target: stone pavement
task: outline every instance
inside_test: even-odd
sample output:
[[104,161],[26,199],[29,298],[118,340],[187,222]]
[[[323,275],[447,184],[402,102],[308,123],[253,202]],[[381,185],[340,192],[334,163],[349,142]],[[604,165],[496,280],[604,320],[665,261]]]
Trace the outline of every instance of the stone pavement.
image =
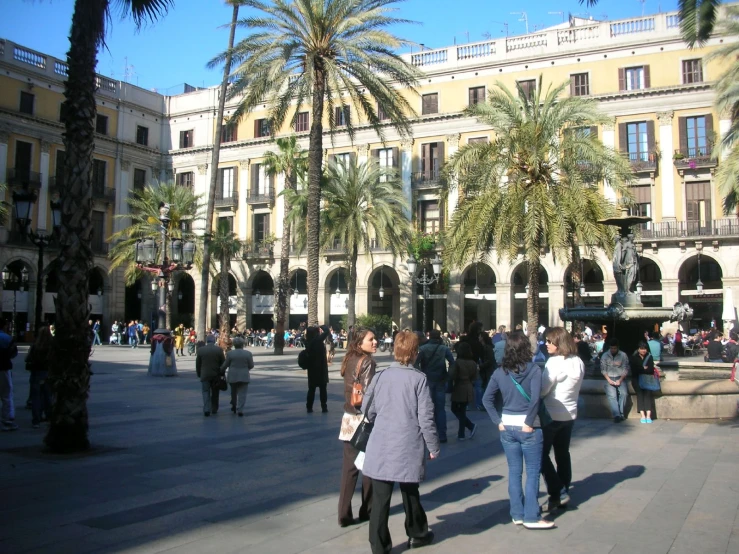
[[[233,417],[224,395],[218,416],[202,417],[200,388],[194,374],[194,358],[178,358],[178,378],[151,378],[146,375],[147,350],[98,346],[92,358],[94,374],[89,404],[93,452],[67,458],[42,453],[43,430],[32,430],[30,413],[22,408],[28,389],[26,371],[14,371],[20,431],[0,434],[0,471],[3,502],[0,511],[0,553],[43,552],[56,554],[98,552],[153,553],[363,553],[369,552],[367,524],[341,529],[336,522],[341,446],[337,439],[343,394],[338,376],[339,359],[333,363],[328,414],[305,414],[305,376],[296,366],[297,349],[280,358],[257,348],[245,418]],[[507,492],[507,467],[496,432],[485,413],[469,412],[472,420],[483,424],[473,441],[457,442],[453,431],[438,460],[428,462],[427,480],[421,485],[422,501],[437,539],[427,552],[468,552],[676,554],[739,553],[739,426],[737,422],[657,421],[650,427],[631,420],[617,426],[606,420],[578,420],[572,448],[574,472],[571,508],[557,514],[555,531],[528,531],[509,522]],[[396,488],[390,525],[396,552],[405,551],[402,504]],[[378,354],[381,366],[389,362],[388,354]],[[457,420],[448,412],[450,430]]]

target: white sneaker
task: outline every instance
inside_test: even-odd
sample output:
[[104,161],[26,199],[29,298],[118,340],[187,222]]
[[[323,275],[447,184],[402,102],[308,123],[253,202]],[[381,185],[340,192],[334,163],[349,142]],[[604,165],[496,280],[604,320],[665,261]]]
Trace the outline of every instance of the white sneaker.
[[516,525],[521,525],[523,524],[523,520],[512,519],[512,522]]
[[523,525],[525,528],[534,530],[539,529],[551,529],[555,527],[554,522],[541,519],[537,522],[533,523],[528,523],[524,522]]
[[570,500],[570,497],[567,490],[563,488],[560,493],[560,505],[564,506],[568,504]]
[[473,429],[471,430],[469,438],[472,439],[474,436],[476,432],[478,426],[479,425],[475,424],[473,425]]

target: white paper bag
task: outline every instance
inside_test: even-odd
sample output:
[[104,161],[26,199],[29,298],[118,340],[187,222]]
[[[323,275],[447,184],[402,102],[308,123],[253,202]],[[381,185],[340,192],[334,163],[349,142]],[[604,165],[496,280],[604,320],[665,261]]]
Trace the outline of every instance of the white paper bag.
[[365,453],[360,451],[354,463],[356,468],[361,471],[363,470],[363,465],[365,458]]

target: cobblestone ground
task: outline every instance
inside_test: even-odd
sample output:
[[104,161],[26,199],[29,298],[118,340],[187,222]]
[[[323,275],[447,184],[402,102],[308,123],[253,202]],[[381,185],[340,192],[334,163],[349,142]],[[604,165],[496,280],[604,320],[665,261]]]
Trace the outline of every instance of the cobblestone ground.
[[[19,431],[0,434],[1,497],[0,551],[4,553],[169,552],[218,553],[369,553],[367,524],[341,529],[336,522],[341,446],[337,439],[342,409],[342,391],[338,373],[340,358],[332,364],[328,414],[305,414],[305,373],[297,368],[295,349],[278,358],[261,349],[255,349],[256,364],[244,418],[233,417],[224,395],[218,415],[204,419],[193,358],[178,358],[178,378],[149,378],[146,373],[147,350],[103,346],[94,351],[92,388],[89,402],[92,452],[67,458],[45,454],[41,447],[44,429],[31,429],[31,413],[23,409],[29,381],[20,356],[14,374]],[[574,472],[571,508],[556,515],[557,530],[528,531],[509,523],[507,493],[507,469],[496,431],[484,412],[469,412],[472,420],[482,424],[473,441],[457,442],[452,431],[439,459],[429,463],[427,481],[421,485],[422,501],[437,539],[427,552],[540,552],[652,554],[738,553],[739,549],[739,424],[735,422],[658,421],[649,426],[631,420],[617,426],[606,420],[578,420],[572,448]],[[406,550],[402,506],[396,489],[390,524],[396,552]],[[381,366],[389,362],[388,355],[378,355]],[[448,411],[450,426],[457,422]]]

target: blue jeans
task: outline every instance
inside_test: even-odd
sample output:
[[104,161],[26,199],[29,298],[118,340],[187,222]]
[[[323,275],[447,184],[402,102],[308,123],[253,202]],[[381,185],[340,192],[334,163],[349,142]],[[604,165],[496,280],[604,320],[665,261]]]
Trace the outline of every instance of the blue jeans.
[[[537,428],[531,433],[524,433],[521,427],[511,426],[506,426],[506,430],[500,432],[500,439],[507,459],[509,470],[509,480],[508,489],[510,501],[510,514],[513,520],[534,523],[540,520],[540,511],[538,500],[543,444],[543,434],[541,429]],[[524,464],[526,468],[526,477],[525,490],[522,484],[522,479]]]
[[618,387],[615,387],[609,383],[606,382],[604,386],[605,392],[614,418],[624,416],[624,406],[626,398],[628,395],[628,386],[625,378]]
[[2,370],[0,373],[0,400],[2,403],[2,412],[1,418],[3,423],[8,422],[12,422],[15,418],[15,413],[13,387],[12,370]]
[[131,348],[137,348],[138,344],[138,337],[135,335],[129,335],[129,342],[131,346]]
[[102,343],[98,331],[93,331],[94,335],[92,346],[98,345],[102,345]]
[[475,407],[479,409],[483,407],[482,400],[483,393],[482,384],[482,379],[478,378],[473,382],[473,386],[475,398]]
[[39,424],[43,418],[41,413],[45,414],[47,419],[51,419],[52,401],[51,392],[47,382],[48,371],[32,371],[30,380],[32,404],[32,424]]
[[428,381],[429,390],[434,407],[434,418],[437,429],[437,432],[440,440],[447,440],[447,422],[445,409],[446,393],[446,382],[434,382]]

